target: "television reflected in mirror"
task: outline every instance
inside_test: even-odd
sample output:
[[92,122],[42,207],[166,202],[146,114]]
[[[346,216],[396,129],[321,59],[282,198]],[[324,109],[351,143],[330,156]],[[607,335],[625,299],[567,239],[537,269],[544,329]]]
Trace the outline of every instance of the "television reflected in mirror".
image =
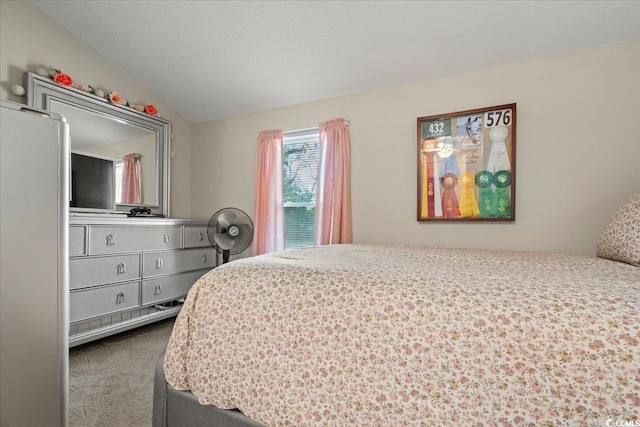
[[[50,79],[31,73],[26,73],[28,104],[33,107],[61,114],[69,124],[71,150],[96,158],[113,158],[115,167],[113,193],[115,204],[114,210],[81,206],[72,207],[74,212],[95,212],[127,213],[134,207],[148,207],[152,213],[158,215],[169,216],[169,161],[171,127],[169,122],[159,117],[140,112],[124,106],[114,105],[104,98],[70,87],[61,86]],[[124,157],[135,153],[138,171],[137,178],[139,189],[133,199],[130,192],[121,192],[124,172]],[[105,185],[96,181],[94,185]],[[122,194],[129,198],[124,200]],[[100,193],[97,188],[94,193]]]
[[81,212],[112,213],[116,212],[116,159],[72,150],[70,166],[71,172],[71,190],[70,211]]

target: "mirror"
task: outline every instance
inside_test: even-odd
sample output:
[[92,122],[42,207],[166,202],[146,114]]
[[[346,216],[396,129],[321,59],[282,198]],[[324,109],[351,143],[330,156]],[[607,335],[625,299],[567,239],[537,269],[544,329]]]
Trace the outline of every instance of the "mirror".
[[[71,148],[75,150],[116,159],[116,204],[129,204],[133,203],[140,206],[157,206],[157,199],[156,134],[148,129],[136,125],[113,117],[79,108],[53,98],[49,102],[49,110],[63,115],[69,124]],[[122,200],[122,175],[123,159],[126,154],[138,154],[140,195],[138,204],[130,200]]]
[[[46,78],[27,72],[27,86],[29,105],[36,108],[62,114],[69,123],[71,150],[102,157],[115,159],[116,192],[116,211],[127,212],[134,207],[142,206],[148,208],[155,214],[169,215],[168,202],[168,175],[170,122],[155,116],[151,116],[128,108],[110,104],[107,100],[74,88],[61,86]],[[134,154],[137,171],[135,178],[138,187],[132,196],[130,190],[131,176],[125,177],[125,156]]]

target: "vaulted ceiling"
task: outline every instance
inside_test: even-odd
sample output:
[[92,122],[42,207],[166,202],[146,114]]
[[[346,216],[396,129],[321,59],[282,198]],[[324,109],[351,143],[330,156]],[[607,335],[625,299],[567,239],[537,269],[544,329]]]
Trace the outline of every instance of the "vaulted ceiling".
[[199,122],[485,68],[502,64],[512,63],[640,38],[640,1],[168,1],[67,1],[45,0],[32,2],[39,8],[120,70],[174,109],[190,122]]

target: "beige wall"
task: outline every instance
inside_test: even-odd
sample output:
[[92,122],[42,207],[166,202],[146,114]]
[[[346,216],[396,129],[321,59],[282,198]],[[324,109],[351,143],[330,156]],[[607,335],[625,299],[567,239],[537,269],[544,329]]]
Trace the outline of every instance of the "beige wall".
[[[109,90],[116,89],[132,101],[153,103],[173,125],[171,204],[172,217],[208,218],[218,209],[228,206],[240,207],[253,216],[255,186],[256,136],[260,130],[280,128],[286,131],[312,127],[329,118],[344,117],[351,121],[354,234],[355,242],[370,242],[593,253],[598,234],[615,208],[633,193],[640,190],[640,40],[525,63],[502,66],[469,73],[198,124],[190,124],[71,35],[28,2],[0,1],[0,99],[25,102],[8,91],[11,84],[22,82],[23,71],[46,65],[60,68],[80,81]],[[513,102],[518,103],[517,164],[517,219],[515,223],[416,223],[416,118]]]
[[134,81],[123,74],[108,63],[96,52],[92,50],[27,1],[11,1],[1,0],[0,5],[0,99],[26,103],[26,98],[13,95],[10,91],[11,84],[23,84],[23,76],[26,71],[34,72],[37,67],[50,66],[59,69],[68,74],[75,80],[107,91],[116,90],[132,102],[156,105],[160,115],[172,122],[172,131],[175,137],[172,141],[172,151],[175,155],[171,162],[171,181],[170,204],[171,217],[191,217],[191,190],[190,186],[191,132],[190,124]]
[[[280,128],[286,131],[317,126],[320,121],[341,117],[351,121],[353,213],[355,242],[369,242],[525,250],[539,250],[593,254],[599,233],[616,207],[640,189],[640,40],[524,63],[497,67],[476,72],[420,82],[194,125],[192,129],[192,187],[194,216],[206,218],[219,208],[232,205],[244,209],[253,216],[256,160],[256,136],[260,130]],[[416,118],[508,103],[517,102],[517,217],[514,223],[417,223],[416,218]]]

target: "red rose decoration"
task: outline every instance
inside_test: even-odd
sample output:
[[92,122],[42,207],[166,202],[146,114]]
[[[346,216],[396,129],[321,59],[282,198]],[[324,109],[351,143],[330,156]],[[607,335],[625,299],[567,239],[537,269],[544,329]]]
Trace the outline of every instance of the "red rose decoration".
[[145,108],[145,112],[150,115],[156,115],[157,113],[157,109],[152,105],[147,105]]
[[54,81],[59,84],[65,86],[71,86],[73,82],[71,78],[67,75],[63,73],[57,72],[54,77]]

